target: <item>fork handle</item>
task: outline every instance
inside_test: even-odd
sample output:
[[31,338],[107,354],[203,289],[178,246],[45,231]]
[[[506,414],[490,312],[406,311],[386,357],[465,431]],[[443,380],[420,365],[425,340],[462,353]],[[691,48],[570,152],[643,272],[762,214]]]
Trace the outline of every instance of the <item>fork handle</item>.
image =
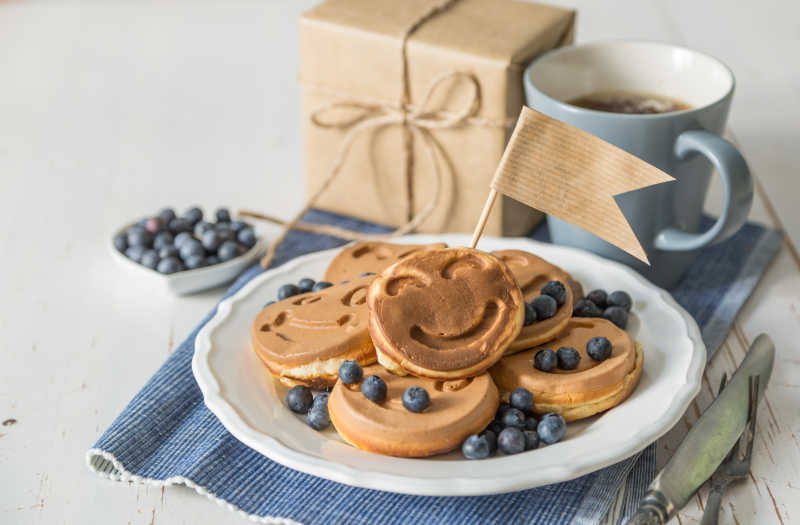
[[706,502],[705,509],[702,518],[701,525],[717,525],[718,523],[719,515],[723,493],[728,483],[721,483],[719,484],[713,484]]

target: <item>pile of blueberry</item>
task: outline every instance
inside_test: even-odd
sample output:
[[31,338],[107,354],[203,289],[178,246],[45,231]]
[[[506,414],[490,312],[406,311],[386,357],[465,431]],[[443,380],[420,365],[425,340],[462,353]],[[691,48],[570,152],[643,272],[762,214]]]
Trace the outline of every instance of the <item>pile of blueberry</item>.
[[305,386],[299,385],[291,388],[287,393],[286,398],[286,402],[288,406],[293,412],[306,415],[306,420],[307,424],[316,430],[322,430],[326,428],[330,425],[330,419],[328,409],[328,403],[329,393],[325,392],[319,392],[315,398],[310,389]]
[[624,291],[615,291],[607,295],[605,290],[597,289],[588,293],[585,298],[576,303],[573,310],[574,317],[602,317],[610,321],[620,328],[625,330],[628,320],[628,315],[632,306],[632,300],[629,294]]
[[541,295],[535,297],[532,301],[525,303],[525,309],[524,326],[528,326],[538,321],[542,321],[553,317],[556,313],[559,306],[563,305],[566,300],[566,289],[564,284],[559,281],[553,280],[545,283],[541,289]]
[[[377,375],[373,375],[363,378],[363,369],[356,361],[348,360],[341,364],[339,371],[339,380],[346,384],[353,385],[361,383],[360,388],[363,395],[368,399],[376,403],[384,402],[387,392],[387,386],[384,380]],[[404,407],[411,412],[420,413],[424,411],[430,404],[430,397],[428,393],[424,388],[417,386],[412,386],[405,390],[402,397],[402,402]]]
[[[581,357],[579,352],[574,347],[561,347],[556,351],[545,349],[539,350],[535,355],[533,361],[534,368],[546,372],[550,372],[556,368],[564,370],[574,370],[580,362]],[[590,339],[586,346],[587,353],[594,361],[601,362],[611,356],[612,346],[609,340],[601,336]]]
[[[325,281],[317,281],[307,277],[299,280],[297,284],[289,283],[283,285],[278,289],[277,298],[278,301],[282,300],[304,293],[320,291],[329,287],[333,286],[333,283]],[[364,272],[360,277],[375,275],[373,272]],[[275,300],[270,300],[263,306],[265,307],[275,303]],[[343,281],[339,284],[345,284],[349,281]]]
[[537,420],[533,413],[533,394],[524,388],[517,388],[510,393],[509,403],[501,403],[493,420],[483,432],[469,436],[462,444],[462,455],[468,459],[483,459],[492,455],[498,450],[508,455],[538,448],[540,443],[551,444],[558,442],[564,437],[566,430],[566,422],[560,414],[548,413]]
[[112,239],[116,248],[130,259],[160,273],[167,274],[209,266],[230,260],[244,253],[256,244],[256,235],[251,225],[243,221],[231,220],[230,212],[225,208],[218,208],[215,213],[215,222],[203,221],[203,211],[197,207],[191,207],[179,218],[172,208],[164,208],[157,215],[143,219]]

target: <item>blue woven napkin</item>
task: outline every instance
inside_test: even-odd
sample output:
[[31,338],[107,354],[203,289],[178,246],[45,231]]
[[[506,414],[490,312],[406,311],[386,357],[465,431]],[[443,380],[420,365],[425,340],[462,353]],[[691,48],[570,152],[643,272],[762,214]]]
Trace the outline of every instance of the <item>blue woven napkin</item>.
[[[628,515],[655,474],[655,446],[625,461],[571,481],[507,494],[471,497],[443,497],[411,496],[347,486],[286,468],[257,453],[231,436],[205,405],[190,369],[196,333],[215,314],[213,310],[173,353],[87,453],[88,468],[102,476],[116,481],[136,481],[159,485],[183,483],[249,517],[265,523],[340,523],[359,524],[388,523],[573,523],[598,524],[609,512],[618,517]],[[702,251],[683,281],[670,292],[698,320],[710,352],[720,346],[740,307],[781,245],[781,234],[748,223],[733,239]],[[277,253],[275,265],[305,253],[342,245],[339,239],[293,231]],[[307,215],[305,221],[337,225],[366,232],[382,232],[386,228],[314,210]],[[226,293],[226,298],[262,271],[256,266],[243,273]],[[546,228],[540,227],[531,237],[546,241]]]

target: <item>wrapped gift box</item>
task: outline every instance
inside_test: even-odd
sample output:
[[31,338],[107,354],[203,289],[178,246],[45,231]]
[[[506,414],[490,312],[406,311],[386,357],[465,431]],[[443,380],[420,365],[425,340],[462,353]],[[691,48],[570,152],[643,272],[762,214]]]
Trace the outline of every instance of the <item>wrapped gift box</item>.
[[[306,187],[310,197],[325,181],[338,160],[341,168],[314,206],[391,226],[399,226],[439,197],[434,209],[417,230],[425,232],[467,232],[473,229],[489,190],[489,184],[524,101],[522,76],[525,65],[542,52],[573,42],[575,12],[548,6],[511,0],[459,0],[426,18],[433,0],[327,0],[303,14],[300,23],[301,47],[300,81],[302,89]],[[497,203],[484,231],[490,235],[517,235],[527,232],[540,217],[538,213],[506,197]],[[407,83],[404,89],[404,61]]]

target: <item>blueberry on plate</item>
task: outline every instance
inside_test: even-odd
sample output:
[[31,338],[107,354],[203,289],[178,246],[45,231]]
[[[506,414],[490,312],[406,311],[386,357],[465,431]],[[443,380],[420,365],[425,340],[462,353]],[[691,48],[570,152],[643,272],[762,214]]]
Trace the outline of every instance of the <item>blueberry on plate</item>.
[[417,386],[412,386],[405,390],[402,396],[402,402],[405,408],[411,412],[420,413],[424,411],[430,404],[430,398],[428,393],[424,388]]
[[239,250],[239,246],[233,241],[224,241],[217,251],[217,255],[221,261],[227,261],[232,259],[236,257],[240,254]]
[[283,300],[288,298],[299,294],[300,292],[297,286],[293,284],[289,283],[290,284],[285,284],[280,287],[277,294],[278,300]]
[[193,236],[188,232],[180,232],[174,237],[174,241],[173,243],[176,248],[180,249],[183,244],[188,241],[195,240]]
[[153,239],[153,235],[142,227],[134,226],[127,230],[127,241],[129,246],[141,246],[148,248],[152,246]]
[[574,347],[560,347],[557,352],[558,368],[565,370],[574,370],[579,364],[581,357],[579,352]]
[[607,306],[616,306],[624,308],[625,310],[629,312],[632,306],[632,300],[629,294],[623,291],[615,291],[608,295]]
[[316,292],[332,286],[332,283],[325,281],[319,281],[314,284],[311,291]]
[[536,311],[531,303],[526,302],[524,305],[524,326],[529,326],[537,321],[537,315]]
[[230,212],[227,208],[221,207],[216,210],[215,215],[217,223],[227,223],[231,222]]
[[531,302],[531,304],[536,312],[538,321],[544,320],[553,317],[556,313],[558,306],[555,299],[554,299],[548,295],[541,295],[534,298]]
[[163,224],[168,225],[172,219],[176,218],[175,211],[171,208],[168,207],[163,209],[158,213],[158,217],[162,220]]
[[173,245],[169,244],[162,247],[158,250],[159,259],[163,259],[169,257],[177,257],[179,254],[178,250]]
[[146,267],[152,269],[156,269],[159,261],[159,257],[157,251],[150,249],[143,252],[140,261],[141,264]]
[[206,253],[201,243],[195,239],[185,241],[180,247],[179,250],[180,257],[185,261],[189,258],[194,256],[198,256],[205,257]]
[[573,309],[573,316],[578,317],[600,317],[602,314],[602,310],[592,301],[588,299],[582,299],[576,303]]
[[249,248],[256,244],[256,236],[254,230],[251,228],[244,228],[237,232],[237,238],[238,242],[244,245]]
[[611,355],[612,347],[611,343],[607,338],[600,336],[590,339],[586,346],[586,350],[589,356],[594,360],[600,362],[604,361]]
[[113,244],[117,250],[124,253],[128,249],[127,235],[123,233],[119,233],[113,237]]
[[187,219],[180,217],[172,219],[169,223],[169,229],[172,233],[176,235],[180,233],[186,232],[188,233],[192,231],[193,225]]
[[505,428],[511,427],[520,428],[524,428],[525,422],[525,414],[520,410],[512,407],[505,411],[502,417],[502,423]]
[[165,274],[170,274],[178,272],[183,270],[183,265],[179,259],[175,257],[168,257],[161,260],[158,264],[156,268],[158,272]]
[[189,221],[193,227],[203,218],[203,212],[199,207],[195,206],[190,208],[183,214],[183,218]]
[[162,231],[157,233],[153,241],[153,249],[159,250],[168,245],[172,245],[174,241],[174,238],[172,234],[166,231]]
[[327,392],[321,392],[315,396],[312,405],[312,409],[319,407],[325,407],[326,411],[330,394]]
[[298,281],[297,286],[301,293],[306,293],[312,291],[315,281],[310,278],[303,278]]
[[207,262],[206,258],[202,255],[192,255],[184,259],[185,266],[189,269],[197,269],[206,266]]
[[601,289],[596,289],[591,291],[586,295],[586,299],[592,301],[598,308],[602,310],[606,307],[607,295],[606,291]]
[[489,445],[489,456],[495,453],[497,449],[497,433],[491,429],[487,429],[481,432],[480,436],[485,437]]
[[462,444],[462,454],[467,459],[484,459],[488,457],[491,449],[486,436],[474,434],[466,438],[466,439]]
[[126,257],[138,263],[141,261],[141,258],[146,249],[144,246],[138,245],[140,246],[130,246],[125,252]]
[[302,414],[306,414],[310,409],[313,403],[313,396],[310,389],[308,387],[301,385],[292,387],[287,393],[286,398],[287,406],[294,412]]
[[533,416],[527,416],[525,422],[524,430],[536,430],[538,425],[538,420]]
[[546,444],[552,444],[558,442],[564,437],[566,430],[566,423],[563,417],[557,413],[548,413],[542,417],[538,424],[537,431],[539,439]]
[[381,402],[385,399],[387,391],[386,383],[377,375],[371,375],[364,379],[361,384],[361,390],[364,396],[370,400],[377,403]]
[[564,284],[556,280],[550,280],[541,289],[541,294],[549,296],[556,300],[557,306],[563,305],[567,296]]
[[331,423],[327,406],[327,402],[323,404],[313,404],[312,407],[307,414],[306,419],[307,424],[315,430],[322,430],[328,427]]
[[199,220],[194,226],[193,231],[194,235],[198,238],[202,238],[203,234],[206,232],[214,229],[214,225],[204,220]]
[[338,373],[339,379],[345,384],[355,384],[360,382],[363,377],[363,369],[355,360],[347,360],[340,365]]
[[534,405],[534,398],[532,393],[528,390],[519,386],[512,391],[509,397],[510,405],[526,414],[530,413],[533,409]]
[[550,372],[557,366],[558,362],[556,353],[549,349],[542,349],[537,352],[534,357],[533,364],[534,368],[544,372]]
[[507,427],[498,435],[498,448],[505,454],[516,454],[525,451],[525,437],[523,431],[515,427]]
[[620,306],[609,306],[604,310],[603,315],[604,318],[610,321],[618,327],[625,330],[627,324],[628,318],[628,311],[624,308]]
[[536,430],[525,430],[523,431],[525,439],[525,446],[524,450],[529,450],[536,449],[539,444],[539,438],[538,434]]
[[145,227],[146,231],[154,235],[164,229],[164,225],[159,217],[152,217],[146,220]]
[[210,229],[203,233],[201,239],[202,245],[207,251],[212,253],[217,251],[219,247],[223,241],[216,230]]

